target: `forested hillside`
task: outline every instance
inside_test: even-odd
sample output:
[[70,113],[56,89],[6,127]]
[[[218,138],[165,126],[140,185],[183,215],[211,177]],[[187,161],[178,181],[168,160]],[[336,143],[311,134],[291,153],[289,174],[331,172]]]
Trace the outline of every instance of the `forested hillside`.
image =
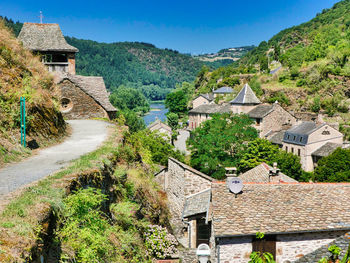
[[[160,49],[151,44],[135,42],[101,43],[95,41],[79,39],[72,37],[66,37],[67,42],[79,49],[76,59],[76,66],[77,74],[88,75],[102,76],[106,83],[107,88],[112,91],[122,85],[140,90],[145,96],[151,100],[162,100],[171,89],[174,89],[176,84],[186,81],[193,81],[197,73],[204,65],[209,65],[212,69],[221,65],[214,62],[204,62],[194,58],[190,55],[182,54],[177,51],[169,49]],[[13,33],[17,36],[23,24],[4,17],[5,25],[12,29]]]
[[268,42],[264,41],[256,48],[249,52],[237,63],[211,71],[207,69],[200,72],[195,83],[196,91],[200,93],[207,92],[219,86],[228,85],[234,87],[237,92],[245,81],[249,83],[263,102],[273,102],[277,100],[289,110],[321,112],[326,116],[325,121],[335,121],[340,122],[343,133],[349,133],[350,115],[349,117],[350,96],[350,0],[345,0],[335,4],[332,8],[324,10],[310,21],[282,31],[271,38]]
[[200,70],[204,63],[193,58],[189,55],[180,54],[178,51],[167,49],[160,49],[151,44],[132,42],[110,43],[100,43],[89,40],[84,40],[68,37],[66,37],[67,42],[80,50],[77,56],[77,74],[88,75],[99,75],[104,77],[107,87],[112,90],[122,85],[133,87],[141,89],[146,96],[151,99],[156,100],[165,98],[165,94],[175,87],[176,84],[186,81],[193,81],[197,72]]

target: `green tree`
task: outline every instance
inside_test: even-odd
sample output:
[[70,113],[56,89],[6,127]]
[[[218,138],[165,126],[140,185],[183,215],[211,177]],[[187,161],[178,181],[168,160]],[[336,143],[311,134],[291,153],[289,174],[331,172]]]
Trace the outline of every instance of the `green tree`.
[[274,58],[277,62],[278,61],[281,53],[280,48],[280,47],[279,43],[275,43],[274,48]]
[[303,181],[302,174],[302,170],[300,161],[299,157],[291,153],[288,153],[277,146],[273,144],[267,140],[258,138],[248,143],[248,146],[246,151],[243,155],[240,161],[239,166],[240,170],[244,172],[255,167],[261,163],[264,162],[272,166],[275,161],[278,165],[279,169],[285,174],[294,179]]
[[110,95],[110,100],[113,105],[119,109],[124,110],[128,109],[133,111],[146,113],[150,110],[150,106],[149,103],[144,95],[138,90],[131,88],[126,87],[124,86],[120,86],[119,88],[113,91],[111,97]]
[[188,96],[187,95],[183,90],[178,90],[168,94],[166,97],[165,104],[169,111],[177,114],[181,116],[183,116],[187,111]]
[[125,123],[129,128],[129,130],[132,134],[133,133],[146,128],[144,127],[146,127],[143,119],[138,116],[134,111],[128,110],[126,110],[118,113],[123,115],[125,119]]
[[189,139],[188,144],[191,151],[191,165],[202,172],[207,174],[217,179],[223,179],[225,176],[225,167],[232,166],[237,166],[241,158],[247,147],[247,142],[254,140],[258,137],[258,133],[255,128],[251,127],[252,121],[247,115],[241,114],[242,115],[224,113],[226,114],[213,114],[211,120],[203,122],[201,126],[193,131],[193,136]]
[[259,60],[260,67],[260,71],[263,72],[268,72],[269,70],[268,63],[268,59],[266,55],[262,55]]
[[169,112],[167,115],[167,121],[169,126],[171,127],[172,131],[172,135],[171,140],[172,144],[174,144],[174,140],[176,140],[178,133],[177,135],[177,130],[179,126],[179,119],[177,114],[172,112]]
[[324,157],[319,161],[317,166],[314,172],[314,180],[320,182],[350,182],[350,149],[345,149],[337,148],[333,153],[326,157]]

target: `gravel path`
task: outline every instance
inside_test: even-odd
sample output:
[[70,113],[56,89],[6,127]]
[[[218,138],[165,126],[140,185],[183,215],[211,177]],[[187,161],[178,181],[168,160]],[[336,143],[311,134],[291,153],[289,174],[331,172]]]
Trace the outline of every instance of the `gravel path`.
[[180,130],[176,141],[174,142],[174,146],[179,150],[187,155],[191,153],[186,149],[186,141],[190,136],[190,132],[186,130]]
[[61,144],[41,150],[38,154],[19,163],[11,164],[0,170],[0,198],[5,195],[27,184],[31,183],[49,175],[67,166],[72,160],[76,159],[85,154],[93,151],[101,145],[103,141],[107,139],[109,123],[95,120],[73,120],[67,121],[72,128],[72,135]]

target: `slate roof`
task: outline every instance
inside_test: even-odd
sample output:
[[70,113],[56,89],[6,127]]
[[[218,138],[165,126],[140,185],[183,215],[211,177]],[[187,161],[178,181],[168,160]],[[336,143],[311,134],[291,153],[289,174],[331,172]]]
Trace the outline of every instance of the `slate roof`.
[[244,86],[236,97],[236,98],[229,103],[234,104],[240,104],[238,105],[245,104],[259,104],[261,103],[259,99],[258,99],[253,91],[248,84],[245,84]]
[[224,86],[226,87],[222,87],[217,89],[213,91],[213,93],[218,94],[228,94],[233,92],[233,89],[230,87]]
[[327,230],[350,230],[350,208],[348,205],[350,202],[350,183],[341,183],[337,184],[327,183],[282,183],[278,184],[270,183],[266,184],[252,183],[244,183],[243,193],[236,196],[229,192],[226,183],[220,182],[214,182],[212,185],[212,221],[215,237],[249,235],[255,235],[258,231],[267,234],[287,233],[310,232],[315,232]]
[[296,183],[297,181],[294,179],[286,175],[279,171],[279,175],[273,176],[273,178],[269,178],[269,171],[273,169],[272,167],[265,163],[261,163],[261,164],[238,176],[241,178],[244,183],[248,182],[263,183],[268,183],[273,180],[275,182],[292,182]]
[[263,118],[267,115],[273,111],[274,107],[273,105],[267,104],[262,104],[257,106],[250,111],[248,113],[249,117],[254,118]]
[[269,138],[269,141],[275,144],[282,145],[283,145],[283,140],[285,132],[286,131],[278,131]]
[[209,181],[213,181],[214,179],[211,177],[191,167],[171,157],[169,157],[169,161],[170,160],[176,163],[182,167],[183,168],[189,171],[190,171],[195,174],[198,175],[203,178]]
[[195,98],[195,99],[201,96],[202,97],[203,97],[209,101],[213,101],[214,100],[214,96],[213,93],[208,93],[204,94],[201,94]]
[[171,132],[171,127],[157,119],[157,120],[150,124],[147,128],[151,130],[151,131],[158,130],[162,128],[170,132]]
[[18,36],[18,39],[22,41],[24,47],[34,51],[57,51],[74,52],[78,52],[78,49],[68,44],[65,39],[58,24],[46,24],[28,23],[24,23],[21,31]]
[[87,94],[91,97],[99,104],[108,112],[115,112],[118,110],[110,103],[108,94],[105,85],[104,81],[102,77],[91,76],[87,76],[73,75],[66,73],[61,73],[56,75],[60,78],[56,83],[60,83],[65,80],[69,80],[76,85]]
[[317,123],[311,121],[307,121],[295,126],[294,126],[286,131],[284,135],[283,142],[285,142],[300,145],[305,145],[308,143],[308,139],[309,135],[326,124],[315,124]]
[[183,213],[183,218],[199,214],[206,213],[209,211],[210,202],[211,196],[211,190],[210,188],[208,189],[200,192],[187,197],[185,201],[185,203]]
[[208,104],[203,104],[189,111],[189,113],[201,113],[205,114],[222,113],[229,113],[231,112],[230,105],[226,104],[227,105]]
[[334,143],[328,142],[322,146],[314,151],[311,155],[313,156],[324,157],[329,155],[338,148],[341,147],[342,147],[342,145]]

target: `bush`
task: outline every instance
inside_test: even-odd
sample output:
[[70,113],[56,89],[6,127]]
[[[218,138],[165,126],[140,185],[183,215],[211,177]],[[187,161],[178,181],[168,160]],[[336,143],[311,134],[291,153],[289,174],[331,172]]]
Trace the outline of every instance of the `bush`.
[[301,87],[305,85],[306,85],[306,80],[304,79],[298,79],[296,83],[297,88],[298,87]]
[[144,235],[146,247],[147,249],[146,254],[151,257],[154,257],[158,259],[165,259],[170,257],[173,255],[178,253],[178,248],[177,250],[178,243],[176,239],[172,234],[168,233],[167,229],[157,225],[150,225]]

